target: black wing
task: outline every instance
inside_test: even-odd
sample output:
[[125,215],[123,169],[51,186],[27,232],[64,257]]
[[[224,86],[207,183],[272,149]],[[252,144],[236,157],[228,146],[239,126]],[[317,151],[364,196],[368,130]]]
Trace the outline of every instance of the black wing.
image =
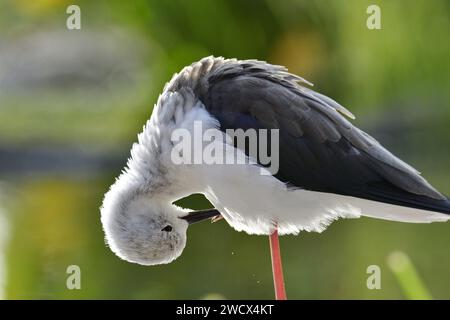
[[350,123],[342,114],[352,116],[347,110],[331,99],[306,88],[299,84],[303,79],[289,73],[282,67],[270,65],[259,61],[226,61],[211,72],[202,88],[198,89],[197,93],[207,110],[220,121],[221,130],[243,128],[279,129],[280,141],[280,168],[275,177],[296,187],[310,190],[351,196],[408,207],[450,214],[450,201],[436,190],[414,169],[393,155],[379,144],[376,140]]

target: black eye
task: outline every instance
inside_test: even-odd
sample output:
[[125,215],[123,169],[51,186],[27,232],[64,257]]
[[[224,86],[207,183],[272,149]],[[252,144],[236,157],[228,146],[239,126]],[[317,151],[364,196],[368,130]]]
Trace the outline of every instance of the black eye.
[[173,228],[172,227],[171,225],[168,225],[164,227],[161,231],[170,232],[171,232]]

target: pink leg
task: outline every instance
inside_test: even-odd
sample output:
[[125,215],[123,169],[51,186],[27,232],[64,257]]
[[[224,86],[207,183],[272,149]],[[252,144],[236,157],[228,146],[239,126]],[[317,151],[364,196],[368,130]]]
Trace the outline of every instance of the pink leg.
[[270,242],[270,246],[272,265],[273,277],[274,281],[275,295],[276,300],[287,300],[282,265],[280,250],[279,240],[278,233],[277,229],[269,236]]

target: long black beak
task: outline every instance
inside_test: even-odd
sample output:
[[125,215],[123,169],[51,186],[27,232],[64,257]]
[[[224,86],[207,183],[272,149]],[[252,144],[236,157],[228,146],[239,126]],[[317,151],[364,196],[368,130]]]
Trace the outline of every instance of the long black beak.
[[185,220],[190,224],[192,224],[206,220],[211,219],[215,217],[220,216],[220,212],[215,209],[204,209],[206,210],[201,210],[189,212],[188,214],[180,218]]

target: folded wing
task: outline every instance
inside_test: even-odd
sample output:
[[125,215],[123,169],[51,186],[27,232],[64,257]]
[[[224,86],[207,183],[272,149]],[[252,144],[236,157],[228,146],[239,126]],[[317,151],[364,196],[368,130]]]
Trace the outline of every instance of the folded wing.
[[352,117],[350,112],[331,99],[302,86],[303,79],[289,73],[282,67],[270,65],[259,61],[233,61],[215,69],[198,93],[203,103],[210,113],[220,122],[221,130],[242,128],[267,129],[279,129],[279,142],[280,168],[275,177],[293,187],[308,190],[349,196],[406,207],[450,214],[450,201],[435,189],[413,168],[395,156],[383,147],[373,138],[350,123],[345,116]]

